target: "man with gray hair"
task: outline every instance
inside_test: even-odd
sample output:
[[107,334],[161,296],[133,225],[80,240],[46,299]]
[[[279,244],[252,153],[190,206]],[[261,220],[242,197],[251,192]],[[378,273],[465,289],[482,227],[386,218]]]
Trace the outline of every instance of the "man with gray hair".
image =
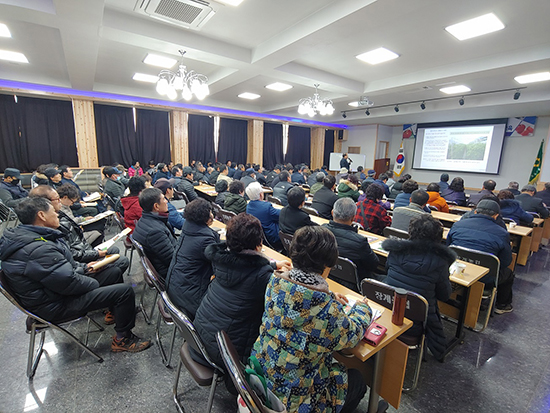
[[411,193],[409,206],[403,207],[394,208],[391,227],[408,232],[409,224],[411,219],[428,213],[423,209],[430,198],[427,192],[421,189],[417,189]]
[[519,195],[521,193],[519,190],[519,183],[515,181],[510,181],[512,182],[509,182],[507,190],[509,191],[515,196]]
[[535,212],[539,214],[541,218],[545,219],[548,218],[549,214],[548,210],[540,198],[534,197],[536,193],[536,187],[533,185],[525,185],[522,189],[520,195],[515,196],[515,200],[519,201],[523,209],[528,212]]
[[[373,274],[379,263],[378,257],[374,253],[370,247],[366,236],[359,234],[357,228],[352,226],[353,220],[355,216],[357,208],[355,202],[350,198],[341,198],[335,202],[332,212],[333,218],[328,224],[324,224],[334,235],[337,241],[339,254],[340,257],[347,258],[354,262],[357,267],[357,271],[359,280],[366,278],[372,278]],[[345,285],[347,287],[357,292],[357,286],[353,284]]]
[[316,181],[310,188],[310,195],[313,196],[319,189],[323,187],[323,181],[325,177],[325,175],[323,172],[319,172],[315,175]]

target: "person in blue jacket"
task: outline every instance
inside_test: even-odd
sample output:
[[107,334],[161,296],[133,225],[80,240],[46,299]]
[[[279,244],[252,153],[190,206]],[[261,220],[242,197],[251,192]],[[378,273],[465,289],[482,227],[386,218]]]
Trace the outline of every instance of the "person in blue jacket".
[[172,186],[169,180],[165,178],[160,178],[154,185],[154,187],[160,189],[168,201],[168,223],[173,227],[181,230],[185,221],[183,217],[182,213],[178,212],[175,206],[170,203],[170,199],[172,199],[174,194]]
[[254,216],[260,220],[266,239],[275,248],[282,248],[278,233],[279,233],[279,220],[280,210],[274,208],[270,202],[263,202],[263,194],[265,191],[258,182],[253,182],[246,187],[245,191],[250,200],[247,206],[246,212]]
[[500,213],[503,218],[508,218],[514,220],[517,224],[526,225],[530,225],[533,221],[534,217],[523,209],[519,201],[515,200],[512,192],[508,190],[500,190],[498,194],[498,198],[500,201],[500,207],[501,211]]

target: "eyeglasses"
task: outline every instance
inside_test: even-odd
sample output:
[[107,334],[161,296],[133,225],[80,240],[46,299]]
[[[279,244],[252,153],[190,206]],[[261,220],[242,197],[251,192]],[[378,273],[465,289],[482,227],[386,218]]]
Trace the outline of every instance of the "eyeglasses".
[[56,197],[58,198],[50,198],[49,200],[52,202],[58,202],[60,201],[60,197]]

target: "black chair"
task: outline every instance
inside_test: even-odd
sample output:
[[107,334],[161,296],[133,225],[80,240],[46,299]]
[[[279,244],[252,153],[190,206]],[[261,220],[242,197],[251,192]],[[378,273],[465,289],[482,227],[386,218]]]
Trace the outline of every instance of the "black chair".
[[212,206],[214,218],[221,222],[223,222],[223,220],[221,216],[221,212],[222,210],[221,206],[214,202],[212,202]]
[[189,201],[189,200],[187,196],[184,192],[181,192],[174,188],[173,190],[174,194],[174,199],[179,200],[184,200],[188,205]]
[[317,210],[311,207],[305,206],[302,209],[302,210],[310,215],[316,216],[318,217],[320,216]]
[[409,239],[410,235],[405,231],[395,228],[389,227],[385,227],[383,231],[383,235],[387,238],[402,239]]
[[[404,387],[403,391],[407,392],[415,389],[418,383],[421,364],[424,354],[426,327],[428,312],[428,302],[424,297],[414,292],[407,291],[407,303],[405,311],[405,317],[423,327],[419,335],[411,335],[408,331],[397,338],[410,348],[418,351],[412,385],[409,387]],[[361,283],[361,292],[368,299],[382,306],[391,311],[393,305],[394,287],[379,281],[371,279],[363,279]]]
[[143,246],[139,242],[134,239],[133,234],[130,234],[129,238],[138,253],[143,268],[144,284],[142,291],[140,295],[139,307],[142,313],[147,324],[151,324],[153,312],[154,312],[155,305],[153,304],[149,314],[145,308],[144,302],[145,294],[146,290],[149,289],[155,291],[155,297],[153,303],[155,303],[158,297],[158,290],[155,286],[154,278],[154,274],[148,272],[143,260],[147,258],[144,251]]
[[427,204],[429,205],[427,205],[430,210],[433,211],[438,211],[438,210],[435,206],[431,205]]
[[[190,319],[172,303],[166,292],[162,292],[161,296],[168,312],[171,316],[178,329],[184,338],[184,342],[180,350],[180,360],[173,386],[173,399],[180,413],[184,413],[184,409],[178,397],[178,386],[182,365],[184,365],[192,377],[199,386],[210,386],[210,392],[206,412],[210,413],[213,401],[214,394],[217,384],[221,379],[224,373],[223,369],[216,365],[209,356],[205,348],[203,343]],[[189,350],[190,347],[202,355],[209,367],[195,361],[191,356]]]
[[477,332],[482,332],[487,326],[493,311],[496,298],[500,269],[500,260],[493,254],[472,249],[451,245],[450,247],[457,255],[460,260],[472,263],[489,269],[489,273],[485,277],[491,277],[495,280],[493,286],[485,286],[483,294],[483,299],[489,301],[488,308],[485,316],[481,323],[483,327],[479,328],[476,327],[472,329]]
[[[48,328],[62,332],[64,334],[81,348],[94,357],[101,363],[104,359],[87,346],[90,324],[91,321],[98,329],[98,331],[104,331],[103,327],[86,315],[62,321],[57,323],[49,322],[27,310],[19,304],[11,290],[6,283],[6,278],[4,272],[0,269],[0,290],[7,299],[22,312],[27,316],[26,325],[27,331],[30,335],[30,339],[28,355],[27,370],[27,376],[29,380],[33,378],[39,363],[43,351],[43,347],[45,340],[45,334]],[[62,324],[76,321],[86,317],[88,321],[84,343],[66,329],[62,327]],[[41,333],[40,341],[36,353],[34,353],[35,342],[37,333]]]
[[365,230],[364,226],[361,224],[357,222],[352,222],[351,226],[358,229],[359,230]]
[[232,218],[236,216],[236,215],[234,212],[225,210],[224,209],[220,209],[219,214],[221,221],[222,222],[227,225]]
[[505,224],[509,224],[512,223],[517,224],[517,223],[514,219],[510,218],[502,217],[503,220]]
[[267,198],[268,202],[270,202],[274,204],[281,205],[282,207],[282,203],[280,199],[274,196],[270,195],[268,195]]
[[281,231],[279,231],[279,237],[283,246],[283,247],[287,254],[289,253],[290,244],[291,244],[293,237],[293,235],[288,234]]
[[333,266],[329,274],[329,278],[334,280],[352,290],[360,293],[360,281],[358,277],[356,265],[351,260],[342,257],[338,257],[337,263]]

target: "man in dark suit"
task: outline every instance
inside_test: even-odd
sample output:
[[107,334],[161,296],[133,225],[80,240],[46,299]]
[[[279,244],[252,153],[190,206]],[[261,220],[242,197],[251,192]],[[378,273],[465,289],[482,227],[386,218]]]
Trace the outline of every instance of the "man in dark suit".
[[536,198],[540,198],[546,206],[550,206],[550,182],[546,182],[545,185],[545,189],[541,191],[539,191],[534,195]]
[[548,210],[543,203],[542,199],[535,197],[536,191],[536,187],[532,185],[526,185],[521,189],[521,194],[516,196],[515,199],[520,202],[522,208],[526,211],[531,212],[535,212],[539,214],[541,218],[546,219],[549,215]]
[[486,180],[483,184],[482,190],[480,192],[471,195],[468,201],[469,204],[472,204],[477,205],[482,198],[487,195],[494,195],[493,192],[496,186],[496,182],[493,180]]
[[346,153],[344,153],[340,162],[340,168],[345,168],[349,171],[347,172],[351,172],[351,163],[352,161],[348,158],[348,154]]
[[336,181],[335,177],[331,175],[327,175],[323,181],[323,187],[318,190],[313,197],[312,206],[319,214],[323,218],[328,219],[332,219],[332,209],[334,204],[338,199],[338,195],[334,191],[336,185]]

